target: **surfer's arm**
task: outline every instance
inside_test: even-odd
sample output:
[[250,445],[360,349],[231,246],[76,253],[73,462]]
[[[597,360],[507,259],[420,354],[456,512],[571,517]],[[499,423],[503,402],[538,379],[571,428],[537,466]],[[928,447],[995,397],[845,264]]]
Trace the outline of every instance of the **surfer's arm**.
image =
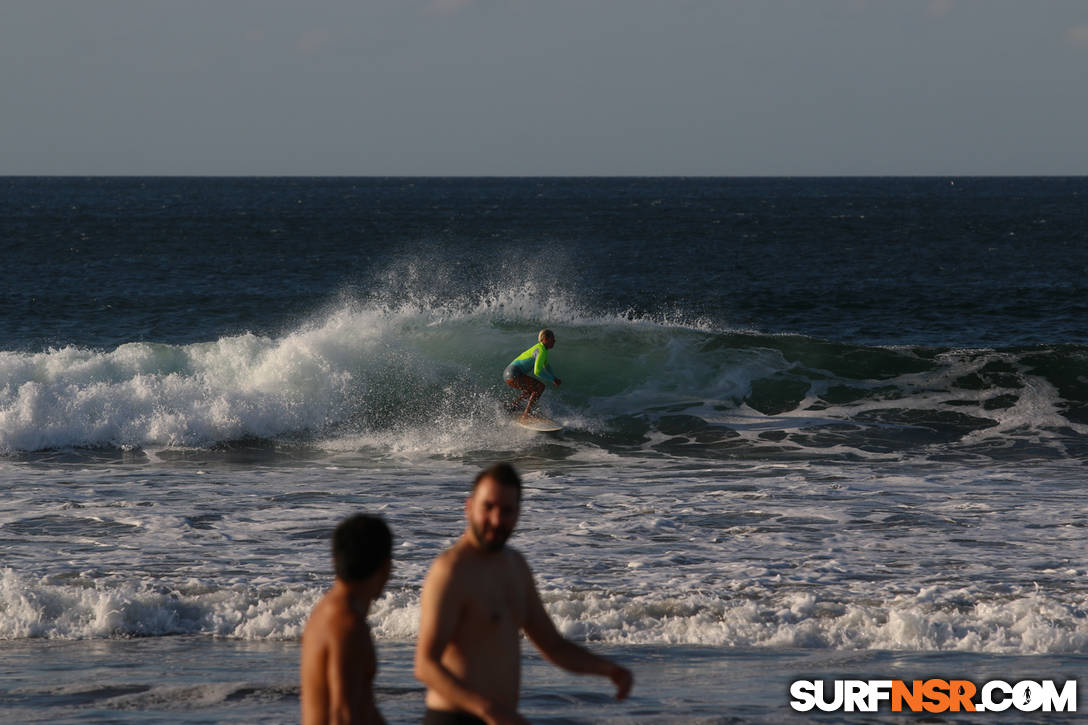
[[534,370],[534,377],[546,383],[551,383],[558,384],[559,382],[549,367],[544,368],[539,370],[540,371]]
[[548,355],[547,350],[541,343],[534,362],[533,376],[546,383],[554,383],[559,384],[548,362]]

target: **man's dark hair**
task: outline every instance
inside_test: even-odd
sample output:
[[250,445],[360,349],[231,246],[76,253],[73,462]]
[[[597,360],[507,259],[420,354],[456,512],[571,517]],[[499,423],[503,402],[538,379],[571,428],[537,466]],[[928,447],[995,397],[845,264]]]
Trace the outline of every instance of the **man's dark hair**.
[[516,490],[520,500],[522,489],[522,482],[517,472],[511,464],[504,462],[499,462],[479,472],[473,482],[473,493],[480,483],[485,477],[489,477],[493,479],[502,486],[511,487]]
[[365,579],[374,573],[386,561],[391,558],[392,544],[392,537],[390,529],[380,517],[362,514],[358,514],[343,520],[335,529],[332,539],[332,551],[335,575],[339,578],[348,581],[357,581]]

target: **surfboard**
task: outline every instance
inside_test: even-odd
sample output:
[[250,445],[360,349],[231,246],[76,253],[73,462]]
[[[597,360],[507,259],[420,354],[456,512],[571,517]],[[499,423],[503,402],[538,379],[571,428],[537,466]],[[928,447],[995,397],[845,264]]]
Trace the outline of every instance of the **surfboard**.
[[521,427],[538,432],[550,432],[559,431],[563,429],[562,425],[552,420],[545,418],[539,418],[535,417],[523,422],[517,418],[513,418],[513,422]]

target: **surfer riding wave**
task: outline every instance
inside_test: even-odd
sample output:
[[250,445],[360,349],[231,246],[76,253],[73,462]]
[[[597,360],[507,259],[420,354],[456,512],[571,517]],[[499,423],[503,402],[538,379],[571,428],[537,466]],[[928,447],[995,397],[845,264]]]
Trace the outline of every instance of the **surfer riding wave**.
[[508,407],[511,412],[516,412],[524,400],[529,400],[519,420],[525,422],[530,420],[532,409],[544,391],[547,383],[552,383],[558,387],[562,381],[555,376],[548,362],[549,350],[555,346],[555,335],[550,329],[543,329],[538,334],[538,343],[515,358],[504,370],[505,383],[521,392],[518,396]]

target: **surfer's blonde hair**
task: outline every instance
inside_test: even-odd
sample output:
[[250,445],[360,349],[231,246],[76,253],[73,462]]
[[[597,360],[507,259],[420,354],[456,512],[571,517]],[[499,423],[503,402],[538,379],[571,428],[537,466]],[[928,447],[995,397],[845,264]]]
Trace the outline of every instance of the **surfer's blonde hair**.
[[538,342],[543,343],[547,339],[554,339],[555,336],[552,330],[546,328],[541,330],[538,334]]

